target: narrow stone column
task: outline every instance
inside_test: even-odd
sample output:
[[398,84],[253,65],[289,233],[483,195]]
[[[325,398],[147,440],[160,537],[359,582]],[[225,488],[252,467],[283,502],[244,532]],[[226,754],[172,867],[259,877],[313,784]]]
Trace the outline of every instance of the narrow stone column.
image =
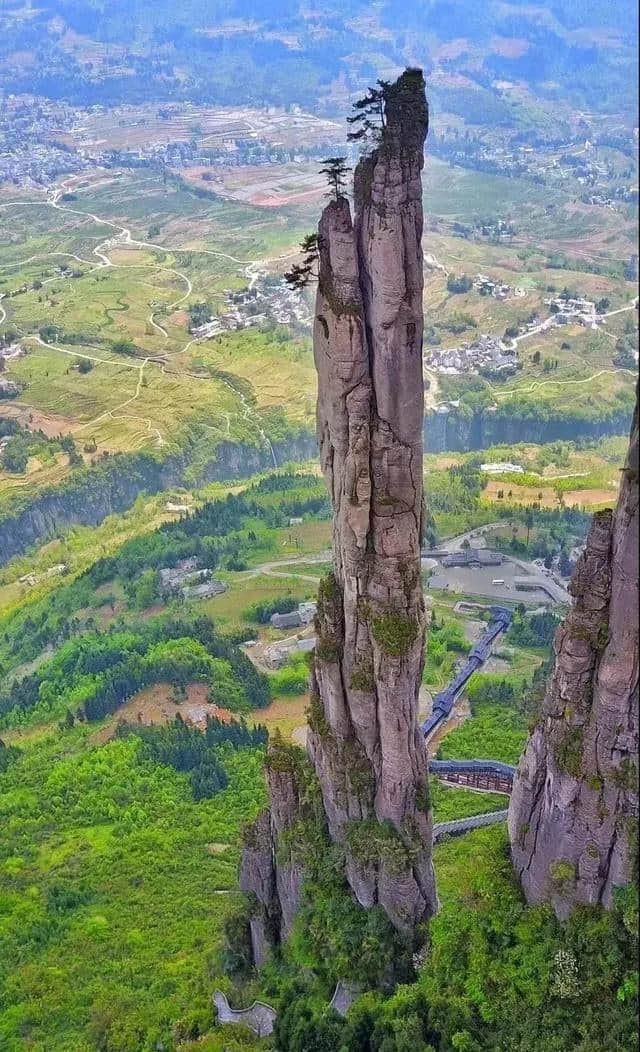
[[558,916],[565,917],[575,903],[600,903],[610,908],[614,889],[634,879],[632,855],[637,852],[638,787],[637,782],[638,723],[638,409],[636,404],[628,453],[615,510],[595,514],[585,550],[576,567],[570,586],[575,603],[555,638],[555,666],[546,691],[540,722],[532,733],[519,765],[510,804],[509,825],[513,860],[527,899],[533,903],[549,898]]
[[422,199],[421,178],[427,111],[422,73],[408,71],[388,91],[385,127],[380,147],[357,165],[354,182],[354,222],[346,198],[330,203],[319,225],[320,265],[313,343],[319,383],[317,418],[321,462],[334,507],[334,574],[322,583],[319,598],[309,751],[321,786],[331,837],[346,847],[348,880],[363,907],[380,902],[398,930],[408,933],[436,909],[425,749],[417,724],[417,706],[424,656],[425,622],[420,567],[422,505],[423,335]]
[[[318,379],[317,426],[321,464],[333,505],[334,570],[319,587],[307,752],[318,780],[330,838],[344,849],[346,877],[358,902],[365,907],[381,904],[396,929],[411,942],[419,924],[435,912],[437,903],[431,855],[432,833],[425,745],[417,724],[418,695],[424,662],[425,618],[420,562],[423,509],[423,332],[422,195],[421,176],[428,119],[424,80],[420,70],[409,70],[386,90],[385,123],[377,149],[358,163],[354,181],[354,217],[345,196],[328,203],[319,222],[319,275],[313,340]],[[280,917],[285,936],[298,898],[301,873],[289,864],[283,874],[280,827],[292,828],[291,802],[296,796],[294,784],[275,778],[270,766],[271,815],[260,818],[245,853],[242,884],[260,902],[252,927],[256,957],[264,955],[269,919]]]

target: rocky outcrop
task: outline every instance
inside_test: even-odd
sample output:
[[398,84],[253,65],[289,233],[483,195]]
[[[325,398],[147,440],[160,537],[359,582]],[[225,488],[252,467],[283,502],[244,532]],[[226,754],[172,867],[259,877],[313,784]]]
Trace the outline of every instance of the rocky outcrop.
[[240,870],[240,888],[249,898],[249,922],[254,963],[259,967],[265,962],[270,951],[289,935],[295,914],[299,906],[303,875],[302,861],[296,855],[296,826],[305,819],[304,784],[304,767],[299,758],[300,750],[277,742],[270,748],[266,762],[266,767],[270,809],[261,812],[253,824],[245,830]]
[[348,881],[362,906],[382,905],[396,928],[408,934],[436,908],[424,744],[417,726],[417,698],[423,664],[425,623],[420,571],[423,395],[422,363],[423,295],[421,170],[428,115],[421,72],[406,72],[388,92],[382,145],[356,167],[354,183],[354,220],[347,199],[340,198],[325,209],[319,227],[320,263],[314,339],[318,384],[317,421],[321,463],[334,507],[334,573],[320,587],[317,620],[318,641],[312,680],[313,699],[308,746],[320,785],[331,838],[345,846]]
[[[334,571],[319,587],[307,749],[319,784],[329,837],[343,849],[347,882],[362,907],[382,906],[396,929],[411,941],[418,925],[435,911],[437,904],[431,856],[432,824],[429,804],[425,747],[417,725],[417,706],[424,656],[425,618],[421,583],[423,378],[422,373],[423,294],[421,173],[428,116],[421,71],[407,71],[386,93],[386,122],[379,147],[357,165],[354,182],[354,217],[346,198],[340,196],[326,207],[319,223],[319,275],[314,328],[314,353],[318,376],[317,424],[321,463],[334,508]],[[276,877],[292,904],[296,891],[280,873],[280,854],[276,855]],[[277,823],[278,803],[272,794],[270,827]],[[279,894],[286,932],[288,917]]]
[[509,810],[509,827],[513,860],[527,899],[535,903],[548,898],[559,916],[565,916],[576,903],[611,905],[614,889],[632,880],[632,857],[637,848],[638,650],[638,408],[636,404],[628,456],[622,475],[616,510],[596,513],[583,555],[577,564],[570,587],[575,603],[555,638],[555,667],[545,695],[540,721],[530,738],[518,768]]

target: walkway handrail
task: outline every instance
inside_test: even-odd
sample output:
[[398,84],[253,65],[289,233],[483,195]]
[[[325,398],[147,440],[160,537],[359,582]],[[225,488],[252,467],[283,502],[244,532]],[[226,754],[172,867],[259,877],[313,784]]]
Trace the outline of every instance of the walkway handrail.
[[515,766],[491,759],[479,759],[449,760],[428,759],[429,771],[435,774],[449,772],[470,773],[487,771],[513,778],[516,772]]
[[497,811],[442,823],[436,823],[433,827],[433,841],[434,843],[446,836],[452,836],[459,835],[470,830],[494,824],[506,820],[508,813],[508,809]]

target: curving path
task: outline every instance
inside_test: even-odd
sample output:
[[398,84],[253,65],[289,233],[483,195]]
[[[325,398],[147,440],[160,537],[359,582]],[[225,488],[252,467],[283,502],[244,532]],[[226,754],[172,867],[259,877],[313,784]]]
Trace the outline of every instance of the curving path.
[[[271,1035],[277,1016],[275,1009],[269,1004],[255,1000],[249,1008],[241,1010],[234,1010],[230,1007],[227,996],[221,990],[215,990],[213,997],[213,1002],[217,1012],[217,1018],[220,1023],[241,1024],[249,1027],[259,1037]],[[350,1006],[358,995],[359,991],[339,981],[336,986],[328,1007],[344,1018]]]
[[215,990],[213,997],[213,1002],[217,1011],[218,1021],[224,1023],[247,1025],[258,1037],[269,1036],[273,1031],[277,1014],[273,1007],[261,1001],[254,1001],[249,1008],[242,1010],[233,1010],[230,1006],[226,996],[221,990]]
[[494,397],[509,397],[515,394],[528,394],[533,392],[542,387],[551,385],[561,387],[582,385],[591,383],[599,377],[606,374],[611,375],[619,373],[625,373],[632,376],[635,375],[634,371],[626,368],[615,368],[613,369],[601,369],[590,376],[585,378],[573,380],[556,380],[534,381],[528,387],[520,386],[501,391],[494,387],[492,390]]
[[[167,311],[175,311],[193,293],[193,285],[188,276],[178,269],[155,263],[122,264],[113,262],[107,254],[107,250],[123,246],[146,248],[165,253],[168,248],[158,244],[133,238],[130,229],[118,222],[60,203],[60,199],[69,188],[69,180],[64,180],[61,185],[48,193],[46,199],[38,201],[12,201],[0,203],[0,208],[12,205],[47,205],[57,211],[82,217],[112,228],[116,234],[103,240],[92,250],[99,262],[94,265],[72,253],[60,252],[43,253],[8,265],[20,266],[38,259],[56,255],[69,257],[97,269],[114,268],[122,270],[148,268],[174,275],[186,284],[186,291],[166,307]],[[24,337],[73,357],[82,358],[119,367],[123,365],[140,370],[139,382],[135,394],[113,410],[104,412],[78,429],[83,430],[106,418],[118,419],[112,415],[137,400],[140,392],[142,373],[147,364],[160,365],[161,371],[165,372],[164,364],[154,361],[152,357],[146,357],[141,365],[110,361],[76,351],[71,351],[56,344],[45,344],[36,334]],[[240,259],[228,253],[211,249],[198,249],[199,253],[226,259],[242,268],[250,289],[255,285],[261,266],[298,256],[298,250],[266,259]],[[242,418],[255,428],[265,447],[269,449],[274,467],[279,467],[273,446],[262,426],[258,415],[241,392],[222,380],[240,401]],[[147,320],[163,340],[170,339],[167,331],[154,317],[152,310]],[[147,430],[156,432],[158,446],[164,445],[164,439],[148,418],[137,418],[147,425]],[[0,293],[0,324],[6,320],[6,312],[1,302],[3,297]],[[201,339],[195,338],[174,354],[181,354]],[[111,182],[107,178],[100,184],[93,184],[91,188]],[[47,281],[58,280],[50,277]]]

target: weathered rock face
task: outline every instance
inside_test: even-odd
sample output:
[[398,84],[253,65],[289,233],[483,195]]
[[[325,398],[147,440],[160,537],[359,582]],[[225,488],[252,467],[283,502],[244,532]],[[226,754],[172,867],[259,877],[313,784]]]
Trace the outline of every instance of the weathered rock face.
[[271,750],[266,766],[270,805],[270,809],[262,812],[245,834],[240,871],[240,889],[252,897],[250,927],[254,962],[259,968],[265,961],[269,951],[290,933],[292,922],[299,905],[303,874],[302,863],[295,858],[295,824],[304,818],[304,809],[301,802],[301,789],[295,755],[284,746]]
[[549,899],[559,916],[566,916],[575,903],[611,905],[613,889],[632,880],[631,857],[637,838],[638,662],[638,407],[636,403],[629,450],[615,510],[595,514],[585,551],[576,567],[570,587],[575,603],[555,638],[555,667],[544,700],[541,721],[532,734],[519,765],[509,809],[509,828],[513,859],[527,899],[533,902]]
[[[438,908],[431,857],[432,832],[425,747],[417,723],[417,706],[424,656],[425,618],[421,583],[423,375],[422,371],[423,293],[421,173],[428,115],[421,71],[407,71],[388,91],[385,126],[379,148],[357,166],[354,183],[354,219],[347,198],[340,197],[325,208],[319,224],[319,273],[313,349],[318,375],[317,428],[321,462],[334,508],[334,572],[322,581],[318,593],[317,636],[311,679],[308,750],[321,796],[321,823],[344,852],[346,879],[362,907],[382,906],[396,929],[411,942],[418,925]],[[257,896],[251,923],[255,961],[262,962],[267,944],[277,941],[268,928],[274,917],[285,937],[298,907],[303,874],[295,856],[296,820],[304,826],[304,792],[288,772],[282,745],[269,752],[270,813],[262,816],[250,834],[242,865],[242,888]]]
[[345,846],[348,881],[362,906],[382,905],[396,928],[409,935],[436,907],[424,742],[417,728],[417,698],[423,664],[425,623],[420,571],[423,393],[422,362],[423,292],[421,171],[428,115],[421,72],[406,72],[389,91],[382,144],[355,169],[353,222],[348,201],[342,197],[325,208],[319,227],[320,263],[314,338],[318,383],[317,420],[321,462],[333,503],[335,572],[320,586],[308,748],[320,783],[331,838]]

